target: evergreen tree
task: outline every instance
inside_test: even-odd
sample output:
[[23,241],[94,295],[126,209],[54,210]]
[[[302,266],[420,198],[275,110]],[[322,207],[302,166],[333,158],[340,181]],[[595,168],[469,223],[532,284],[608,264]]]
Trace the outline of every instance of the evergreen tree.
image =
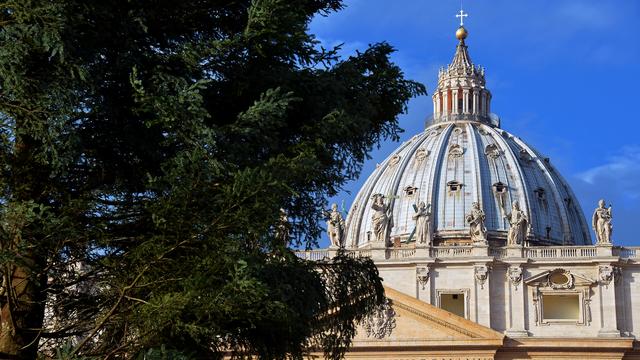
[[[384,138],[398,139],[397,115],[405,110],[409,98],[425,93],[423,85],[407,80],[389,58],[393,48],[382,42],[343,60],[334,49],[323,49],[307,29],[311,17],[341,10],[341,0],[99,0],[11,0],[0,3],[0,271],[3,281],[0,291],[0,358],[31,359],[66,342],[69,354],[106,357],[134,357],[158,349],[200,358],[217,358],[225,354],[256,354],[263,358],[301,357],[307,347],[315,346],[337,359],[354,336],[355,323],[384,301],[384,293],[374,263],[340,254],[334,261],[311,263],[297,259],[289,248],[316,245],[327,196],[335,195],[345,182],[357,176],[370,149]],[[289,220],[281,221],[281,208]]]

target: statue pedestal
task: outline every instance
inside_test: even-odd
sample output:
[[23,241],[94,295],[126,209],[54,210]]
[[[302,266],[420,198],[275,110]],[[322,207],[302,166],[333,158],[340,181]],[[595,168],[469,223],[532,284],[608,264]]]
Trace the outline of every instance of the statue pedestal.
[[522,258],[523,256],[523,249],[520,245],[516,245],[514,246],[508,246],[506,249],[506,257],[509,258]]
[[339,249],[339,247],[332,245],[328,248],[328,255],[329,259],[333,259],[338,251]]
[[416,246],[416,252],[415,257],[418,258],[430,258],[430,246],[425,244],[421,244]]
[[375,242],[377,243],[372,243],[371,250],[371,259],[375,261],[378,260],[386,260],[386,254],[387,250],[385,244],[383,243]]
[[613,248],[612,244],[596,244],[596,252],[598,257],[609,257],[613,256]]
[[488,257],[489,255],[489,248],[488,244],[482,243],[474,243],[471,251],[471,255],[474,257]]

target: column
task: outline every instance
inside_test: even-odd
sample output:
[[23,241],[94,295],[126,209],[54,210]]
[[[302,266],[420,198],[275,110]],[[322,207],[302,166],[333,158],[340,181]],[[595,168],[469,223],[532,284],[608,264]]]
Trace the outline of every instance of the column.
[[469,114],[469,90],[467,89],[466,88],[463,92],[463,113],[465,114]]
[[458,114],[458,90],[453,90],[452,93],[452,114]]
[[472,113],[477,115],[478,113],[479,115],[479,94],[478,90],[475,90],[473,93],[473,109]]
[[448,92],[449,91],[445,90],[443,92],[443,108],[442,115],[446,115],[445,116],[449,114],[448,107]]
[[438,111],[437,106],[437,96],[434,95],[433,100],[433,113],[435,119],[437,116]]
[[482,95],[482,100],[481,98],[482,104],[482,110],[481,115],[486,116],[487,114],[487,96],[486,92],[483,92]]

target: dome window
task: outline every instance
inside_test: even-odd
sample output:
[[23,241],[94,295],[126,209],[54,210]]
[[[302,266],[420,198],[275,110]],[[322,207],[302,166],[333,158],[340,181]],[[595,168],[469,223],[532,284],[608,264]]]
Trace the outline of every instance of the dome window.
[[391,158],[390,162],[390,166],[394,166],[397,165],[400,161],[401,157],[399,155],[395,155]]
[[459,182],[454,180],[447,183],[447,186],[449,193],[453,193],[458,192],[460,191],[463,185],[463,184]]
[[539,200],[544,201],[545,199],[545,190],[542,188],[537,188],[534,192]]
[[497,145],[495,144],[489,144],[485,149],[485,154],[490,158],[494,159],[498,158],[501,154],[501,152]]
[[415,195],[418,188],[412,186],[408,186],[404,188],[405,195],[409,197],[411,197]]
[[449,148],[449,157],[452,158],[458,158],[462,156],[464,152],[462,147],[458,144],[452,144]]
[[526,162],[530,162],[533,160],[532,157],[526,149],[520,149],[519,154],[521,159],[525,161]]
[[499,194],[504,194],[506,193],[508,188],[505,184],[501,182],[498,182],[492,185],[494,193]]

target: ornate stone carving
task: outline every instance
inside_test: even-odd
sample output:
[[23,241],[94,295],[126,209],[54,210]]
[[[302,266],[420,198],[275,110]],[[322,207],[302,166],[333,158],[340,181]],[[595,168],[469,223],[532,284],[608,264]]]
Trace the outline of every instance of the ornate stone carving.
[[485,150],[485,154],[490,158],[495,159],[501,156],[502,153],[496,144],[493,143],[486,146]]
[[425,288],[427,284],[428,283],[430,270],[428,266],[420,266],[416,268],[417,283],[421,285],[422,290],[425,290]]
[[427,150],[423,148],[421,148],[417,150],[415,156],[416,161],[421,162],[427,158],[430,154],[431,153]]
[[488,266],[484,265],[476,265],[474,268],[474,275],[476,280],[480,285],[482,290],[483,288],[484,290],[484,285],[488,277],[488,272],[489,274],[490,269]]
[[587,324],[591,323],[592,319],[591,308],[590,306],[591,302],[591,298],[588,296],[584,296],[584,302],[585,316],[585,320]]
[[451,158],[461,158],[464,152],[463,148],[458,144],[451,144],[449,147],[448,156]]
[[597,244],[611,244],[612,224],[612,209],[611,205],[607,208],[605,208],[605,201],[601,199],[598,204],[598,206],[595,210],[592,219],[592,227],[595,232],[597,240]]
[[338,248],[344,247],[344,242],[345,224],[342,215],[338,210],[338,205],[333,202],[331,211],[325,212],[327,219],[327,232],[329,236],[331,243],[331,247]]
[[518,286],[522,280],[523,276],[522,268],[519,266],[510,266],[507,271],[506,276],[507,274],[507,278],[515,288],[517,290]]
[[607,265],[602,265],[604,266],[599,266],[598,279],[601,285],[608,287],[612,280],[618,284],[622,276],[622,273],[619,267],[615,266]]
[[466,215],[466,221],[470,227],[470,234],[471,240],[475,243],[486,244],[487,240],[486,236],[487,230],[484,223],[486,218],[485,212],[481,208],[479,202],[473,202],[472,205],[471,213]]
[[547,279],[547,286],[554,290],[563,289],[572,289],[574,286],[574,276],[568,271],[564,269],[555,269],[548,274]]
[[526,238],[528,230],[528,218],[524,212],[520,208],[518,201],[514,201],[512,204],[512,208],[510,213],[505,215],[505,217],[509,222],[510,226],[507,237],[507,246],[514,246],[519,244],[523,244]]
[[399,163],[401,158],[400,155],[395,155],[390,159],[389,164],[390,166],[394,166],[398,164]]
[[381,306],[370,315],[363,320],[363,325],[368,337],[373,337],[379,339],[390,336],[393,330],[396,326],[395,312],[388,299],[387,299],[383,305]]
[[415,230],[414,230],[416,242],[419,244],[430,244],[432,237],[431,214],[430,209],[429,211],[430,206],[428,206],[422,201],[416,208],[415,204],[414,207],[416,214],[412,217],[416,224]]
[[382,194],[375,194],[373,197],[373,203],[371,207],[374,211],[372,218],[374,241],[378,242],[382,242],[388,245],[389,234],[393,226],[393,221],[390,204],[385,204],[384,197]]

